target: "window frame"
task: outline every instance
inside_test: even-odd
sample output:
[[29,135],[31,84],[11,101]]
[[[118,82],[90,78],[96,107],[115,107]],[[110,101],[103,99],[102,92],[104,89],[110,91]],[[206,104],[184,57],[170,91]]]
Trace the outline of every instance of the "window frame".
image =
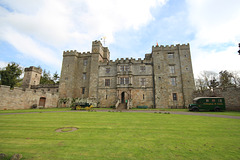
[[172,86],[176,86],[177,85],[177,81],[176,77],[170,77],[170,82]]
[[81,74],[83,75],[83,80],[86,80],[86,76],[87,77],[86,73]]
[[177,93],[172,93],[173,101],[177,101],[178,100]]
[[173,59],[174,57],[174,52],[168,52],[168,59]]
[[110,79],[105,79],[105,86],[108,87],[110,86]]
[[88,62],[88,59],[83,59],[83,66],[87,66]]
[[171,74],[174,74],[175,72],[175,65],[169,65],[169,69]]

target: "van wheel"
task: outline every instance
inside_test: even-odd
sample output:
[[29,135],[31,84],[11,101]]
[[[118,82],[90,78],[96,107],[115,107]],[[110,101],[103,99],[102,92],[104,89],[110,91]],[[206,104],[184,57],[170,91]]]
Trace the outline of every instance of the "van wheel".
[[220,108],[215,108],[214,111],[216,112],[220,112]]
[[194,113],[195,112],[198,112],[200,110],[197,108],[193,108]]

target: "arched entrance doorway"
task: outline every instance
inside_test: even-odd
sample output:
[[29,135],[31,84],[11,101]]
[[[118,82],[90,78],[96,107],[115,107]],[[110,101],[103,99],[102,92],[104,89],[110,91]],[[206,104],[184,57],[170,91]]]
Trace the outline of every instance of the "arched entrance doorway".
[[45,107],[46,99],[45,97],[40,97],[39,104],[39,106]]

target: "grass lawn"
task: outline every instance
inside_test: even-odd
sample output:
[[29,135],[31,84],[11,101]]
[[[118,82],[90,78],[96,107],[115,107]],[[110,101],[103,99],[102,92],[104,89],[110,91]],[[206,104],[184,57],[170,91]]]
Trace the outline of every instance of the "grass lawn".
[[[86,159],[97,160],[118,159],[123,160],[128,159],[132,160],[149,159],[205,159],[217,160],[216,159],[236,160],[240,159],[240,120],[236,119],[183,115],[164,114],[152,113],[136,113],[114,112],[68,112],[46,113],[42,113],[6,115],[0,115],[0,153],[4,153],[11,156],[15,153],[21,153],[24,159],[44,160],[49,159],[55,159],[59,160],[64,159]],[[57,132],[54,130],[64,127],[75,127],[79,129],[72,132]]]
[[[45,108],[43,109],[29,109],[13,110],[0,110],[0,114],[3,113],[17,113],[34,112],[52,112],[59,111],[57,112],[65,111],[69,111],[72,109],[68,108]],[[187,109],[138,109],[134,108],[129,110],[130,111],[136,111],[134,110],[141,111],[164,111],[181,112],[189,112],[189,110]],[[199,113],[214,114],[223,115],[236,116],[240,116],[240,112],[238,111],[225,111],[223,112],[197,112]],[[93,110],[114,110],[111,108],[93,108]]]

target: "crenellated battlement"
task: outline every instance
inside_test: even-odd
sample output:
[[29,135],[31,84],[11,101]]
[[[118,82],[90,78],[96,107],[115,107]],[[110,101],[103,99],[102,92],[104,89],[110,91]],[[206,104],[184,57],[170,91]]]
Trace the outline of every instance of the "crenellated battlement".
[[171,45],[164,45],[166,46],[162,45],[156,45],[154,46],[153,44],[152,48],[152,51],[161,50],[176,50],[180,48],[181,49],[189,49],[190,45],[189,47],[189,43],[185,44],[181,44]]
[[76,50],[66,50],[68,51],[63,51],[63,55],[64,57],[67,56],[79,56],[77,57],[84,56],[90,56],[91,52],[90,51],[86,52],[79,52]]
[[42,73],[42,69],[37,67],[31,66],[29,67],[24,69],[25,72],[34,71],[40,74]]
[[148,63],[152,63],[152,59],[148,57],[143,59],[139,58],[136,59],[131,57],[132,58],[118,58],[115,60],[111,60],[108,62],[103,62],[99,64],[102,65],[110,65],[125,64],[135,64]]
[[101,41],[96,40],[92,42],[92,45],[101,45],[99,46],[103,47]]

